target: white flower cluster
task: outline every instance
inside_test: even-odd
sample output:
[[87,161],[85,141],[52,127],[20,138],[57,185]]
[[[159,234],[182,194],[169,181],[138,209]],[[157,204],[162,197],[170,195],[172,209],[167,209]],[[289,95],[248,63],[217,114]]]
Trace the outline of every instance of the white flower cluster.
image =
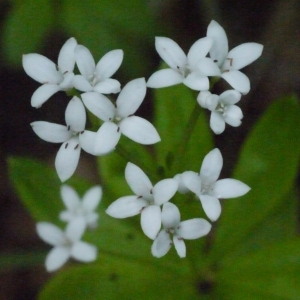
[[[196,41],[186,55],[176,42],[166,37],[157,37],[155,44],[157,52],[170,68],[159,70],[150,77],[147,84],[144,78],[133,79],[122,88],[118,80],[111,78],[119,68],[123,60],[123,51],[118,49],[108,52],[96,64],[89,50],[70,37],[60,50],[57,66],[47,58],[38,54],[28,54],[23,56],[23,66],[26,73],[35,80],[42,84],[33,94],[31,101],[33,107],[41,107],[55,92],[64,91],[75,96],[68,103],[65,113],[65,126],[44,121],[38,121],[31,123],[34,132],[43,140],[54,143],[62,143],[55,160],[56,171],[61,181],[65,181],[73,175],[78,165],[81,149],[93,155],[106,155],[115,149],[122,134],[139,144],[148,145],[161,141],[157,131],[149,121],[134,115],[145,98],[147,87],[160,88],[182,83],[190,88],[199,92],[197,100],[200,106],[211,111],[210,126],[215,134],[221,134],[225,129],[225,123],[234,126],[239,126],[243,117],[242,110],[235,104],[240,101],[242,94],[247,94],[250,90],[250,82],[247,76],[239,70],[253,62],[261,55],[263,46],[256,43],[244,43],[228,52],[228,40],[224,30],[217,22],[212,21],[207,28],[207,36]],[[214,149],[206,155],[199,173],[186,171],[171,178],[164,179],[153,185],[146,174],[135,164],[128,162],[125,171],[125,178],[134,195],[125,196],[118,199],[107,208],[106,213],[114,218],[125,218],[141,214],[141,227],[146,236],[153,240],[151,251],[154,257],[165,256],[173,243],[180,258],[186,256],[186,248],[183,239],[196,239],[208,234],[212,225],[204,219],[198,217],[181,222],[179,210],[175,204],[169,202],[176,192],[182,193],[193,192],[199,199],[205,213],[212,222],[219,218],[221,211],[220,199],[239,197],[247,193],[250,189],[246,184],[234,179],[218,179],[223,165],[223,159],[219,149]],[[60,214],[61,220],[69,222],[65,232],[50,223],[38,223],[37,229],[40,237],[55,247],[47,257],[46,266],[49,271],[57,270],[70,257],[83,261],[93,261],[97,255],[94,247],[80,241],[86,227],[96,227],[98,214],[94,211],[102,196],[102,191],[99,186],[89,190],[81,202],[75,190],[67,186],[62,186],[61,193],[67,210]],[[219,95],[211,94],[209,77],[221,77],[233,88]],[[102,124],[96,132],[86,130],[86,109],[101,120]],[[118,94],[115,101],[104,95]],[[73,73],[76,65],[80,74]]]
[[56,270],[63,266],[67,261],[71,257],[76,260],[83,262],[91,262],[95,260],[97,255],[97,251],[96,247],[88,243],[81,241],[81,239],[87,227],[94,228],[97,226],[98,215],[95,211],[102,197],[102,190],[100,186],[95,186],[87,191],[81,201],[75,190],[69,186],[63,185],[61,188],[61,196],[67,210],[60,212],[60,220],[67,222],[67,226],[64,232],[57,226],[47,222],[37,222],[37,232],[40,238],[47,243],[53,246],[53,248],[47,256],[45,264],[47,271],[51,272]]

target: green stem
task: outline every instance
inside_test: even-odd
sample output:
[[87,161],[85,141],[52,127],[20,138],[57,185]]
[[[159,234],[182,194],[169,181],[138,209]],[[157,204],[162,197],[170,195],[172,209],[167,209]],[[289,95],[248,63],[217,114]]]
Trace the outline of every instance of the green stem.
[[174,170],[178,170],[178,167],[182,161],[182,159],[186,151],[188,144],[189,141],[195,128],[197,122],[200,115],[201,111],[199,111],[199,105],[196,101],[196,103],[190,115],[185,127],[183,131],[182,137],[175,152],[178,159],[177,159],[175,163]]

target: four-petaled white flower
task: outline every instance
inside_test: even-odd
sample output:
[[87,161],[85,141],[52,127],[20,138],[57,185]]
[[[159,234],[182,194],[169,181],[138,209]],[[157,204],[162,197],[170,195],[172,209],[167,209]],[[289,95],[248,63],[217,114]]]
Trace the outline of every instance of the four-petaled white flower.
[[31,123],[31,125],[35,133],[43,140],[54,143],[63,143],[60,148],[56,156],[55,165],[57,173],[61,181],[65,181],[71,177],[77,168],[81,150],[82,147],[87,153],[93,154],[95,133],[85,130],[86,114],[84,106],[80,99],[75,96],[70,101],[65,112],[65,118],[67,126],[57,124],[43,121],[38,121]]
[[225,129],[225,123],[235,127],[239,126],[243,117],[243,113],[239,107],[235,105],[241,98],[241,93],[235,90],[228,90],[219,95],[212,94],[208,91],[204,91],[200,92],[197,98],[198,103],[204,108],[211,110],[210,122],[210,126],[215,134],[221,134]]
[[178,185],[176,180],[172,179],[165,179],[160,181],[153,186],[146,174],[137,166],[129,162],[126,167],[125,172],[125,177],[128,184],[135,195],[122,197],[118,199],[109,206],[106,211],[107,214],[115,218],[127,218],[141,213],[141,226],[143,231],[149,238],[154,239],[161,228],[161,205],[169,201],[177,191]]
[[144,99],[146,92],[146,83],[144,78],[140,78],[131,81],[126,84],[118,96],[115,106],[106,96],[95,92],[83,93],[82,95],[82,99],[85,105],[90,111],[104,122],[97,132],[95,139],[95,146],[94,151],[97,156],[111,152],[117,144],[121,136],[121,133],[138,143],[147,145],[156,143],[160,141],[159,135],[153,125],[148,121],[142,118],[133,115],[139,107]]
[[61,49],[58,58],[58,67],[50,60],[44,56],[34,53],[23,55],[22,63],[26,74],[38,82],[44,84],[34,92],[31,99],[31,105],[37,108],[41,106],[54,94],[59,91],[65,91],[73,88],[73,82],[74,74],[73,72],[75,64],[75,56],[74,51],[77,44],[76,40],[74,38],[70,38],[65,43]]
[[97,251],[96,247],[92,245],[85,242],[81,241],[82,236],[85,230],[86,225],[83,219],[76,219],[68,224],[65,231],[50,223],[46,222],[37,222],[37,232],[40,238],[45,242],[53,246],[54,247],[49,253],[46,258],[45,265],[48,272],[52,272],[57,270],[65,264],[69,258],[73,258],[76,260],[83,262],[91,262],[95,260],[97,255]]
[[235,89],[243,94],[247,94],[250,90],[250,82],[247,76],[241,72],[239,70],[250,64],[261,56],[263,48],[263,45],[256,43],[251,42],[242,44],[234,48],[228,52],[228,41],[227,36],[224,30],[217,22],[213,20],[209,25],[207,31],[207,36],[213,39],[213,44],[209,52],[210,56],[214,61],[219,68],[219,74],[215,74],[215,76],[221,76],[225,80]]
[[[163,228],[155,239],[152,245],[151,250],[153,256],[160,258],[166,254],[169,250],[173,243],[180,258],[186,257],[186,247],[183,239],[187,239],[190,240],[199,238],[204,236],[208,234],[211,228],[211,224],[204,219],[200,218],[196,218],[180,222],[180,213],[178,209],[174,204],[170,203],[164,203],[162,210],[162,220]],[[173,242],[171,240],[170,235],[173,235]]]
[[65,185],[61,186],[61,195],[63,202],[66,206],[67,210],[60,212],[60,219],[63,221],[70,222],[77,218],[81,218],[86,222],[87,227],[92,228],[97,228],[97,221],[99,217],[98,213],[95,210],[101,200],[102,196],[102,190],[100,186],[95,186],[90,189],[86,192],[81,200],[76,191],[72,187]]
[[157,71],[148,79],[147,86],[151,88],[158,88],[170,86],[182,83],[194,90],[200,91],[209,89],[209,81],[207,76],[214,76],[218,74],[219,70],[218,68],[211,58],[206,57],[213,43],[213,39],[208,37],[202,38],[195,42],[190,49],[187,56],[177,43],[170,39],[165,37],[156,37],[155,43],[156,49],[161,58],[170,66],[170,68]]
[[81,74],[74,77],[73,83],[75,88],[81,91],[86,92],[92,92],[92,91],[105,94],[117,93],[120,92],[120,84],[117,80],[110,78],[119,68],[122,62],[123,58],[123,50],[117,49],[118,50],[113,50],[104,55],[96,65],[93,57],[90,51],[85,47],[81,45],[77,45],[75,49],[75,55],[76,63]]
[[250,189],[250,187],[240,181],[233,179],[225,179],[217,180],[220,174],[223,164],[223,158],[219,149],[215,148],[206,155],[203,161],[199,175],[195,172],[191,171],[184,172],[182,176],[182,180],[186,187],[198,196],[201,202],[203,208],[206,214],[211,221],[215,221],[219,218],[221,211],[221,207],[219,198],[225,199],[239,197],[247,193]]

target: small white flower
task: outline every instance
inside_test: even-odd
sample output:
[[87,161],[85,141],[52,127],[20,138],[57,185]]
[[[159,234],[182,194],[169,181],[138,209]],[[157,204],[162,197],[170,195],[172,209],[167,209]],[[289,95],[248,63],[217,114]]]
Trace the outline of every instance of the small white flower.
[[[162,210],[162,220],[163,228],[155,239],[152,245],[151,250],[153,256],[160,258],[166,254],[169,250],[173,243],[180,258],[186,257],[186,247],[184,242],[184,238],[190,240],[199,238],[204,236],[208,234],[211,228],[211,224],[204,219],[200,218],[196,218],[180,222],[180,213],[178,209],[174,204],[170,203],[164,203]],[[173,235],[173,242],[171,240],[170,235]]]
[[213,39],[208,37],[202,38],[195,42],[190,49],[187,56],[177,43],[170,39],[165,37],[156,37],[155,44],[156,49],[161,58],[170,66],[170,68],[157,71],[148,79],[147,86],[153,88],[158,88],[170,86],[182,83],[194,90],[200,91],[209,89],[209,81],[207,76],[214,76],[219,74],[219,70],[211,58],[206,57],[213,43]]
[[115,148],[121,136],[121,133],[138,143],[147,145],[156,143],[160,141],[159,135],[153,125],[148,121],[142,118],[133,115],[139,107],[144,99],[146,92],[146,85],[144,77],[130,81],[130,82],[126,84],[118,96],[115,106],[106,96],[95,92],[83,93],[82,95],[82,99],[85,105],[90,111],[104,122],[97,132],[95,139],[95,145],[94,152],[98,155],[109,153]]
[[41,222],[37,223],[37,232],[40,238],[45,242],[49,244],[54,247],[49,253],[46,258],[45,265],[48,272],[53,272],[60,268],[66,263],[69,258],[73,258],[76,260],[83,262],[91,262],[95,260],[97,255],[97,251],[96,247],[92,245],[85,242],[81,241],[82,236],[85,230],[86,225],[83,219],[77,219],[68,224],[64,232],[59,228],[51,223],[45,222]]
[[90,92],[94,91],[103,94],[107,94],[116,93],[120,92],[120,85],[119,81],[110,78],[119,68],[122,62],[123,58],[123,51],[119,49],[111,51],[104,55],[96,65],[93,57],[90,51],[85,47],[81,45],[77,45],[75,49],[75,55],[76,63],[81,74],[74,77],[73,83],[76,89],[85,92]]
[[203,161],[199,174],[191,171],[183,173],[183,177],[182,179],[186,187],[188,188],[199,197],[203,208],[206,214],[211,221],[216,221],[219,217],[221,213],[221,207],[219,198],[225,199],[239,197],[247,193],[250,189],[250,187],[240,181],[233,179],[225,179],[217,180],[220,174],[223,164],[223,158],[219,149],[215,148],[206,155]]
[[224,79],[235,89],[243,94],[247,94],[250,90],[250,82],[247,76],[241,72],[239,70],[250,64],[261,56],[263,48],[263,45],[256,43],[245,43],[238,46],[228,52],[228,41],[227,36],[224,30],[217,22],[213,20],[209,25],[207,31],[207,36],[213,39],[213,44],[209,52],[211,57],[219,68],[219,75]]
[[127,218],[141,213],[141,226],[143,231],[149,238],[154,239],[161,228],[161,208],[160,206],[170,200],[176,192],[178,187],[176,180],[172,179],[165,179],[160,181],[153,186],[146,174],[137,166],[129,162],[126,167],[125,172],[125,177],[128,184],[135,195],[122,197],[118,199],[109,206],[106,211],[107,214],[115,218]]
[[71,177],[77,168],[81,150],[82,147],[87,153],[94,154],[94,141],[96,133],[85,130],[86,114],[84,106],[80,99],[75,96],[70,101],[66,109],[65,118],[67,126],[42,121],[38,121],[31,123],[32,128],[37,135],[43,140],[54,143],[63,143],[60,148],[56,156],[55,165],[57,173],[61,181],[65,181]]
[[92,228],[97,228],[97,221],[99,217],[98,213],[95,210],[101,200],[102,196],[102,190],[100,186],[95,186],[90,189],[86,192],[81,200],[76,191],[71,187],[64,184],[61,188],[61,196],[64,203],[67,209],[67,210],[60,212],[60,219],[66,222],[70,222],[77,218],[81,218],[86,222],[87,227]]
[[211,110],[210,125],[211,128],[215,134],[221,134],[225,129],[225,123],[235,127],[239,126],[243,117],[243,113],[239,107],[235,105],[241,98],[241,93],[235,90],[228,90],[219,95],[212,94],[208,91],[200,92],[197,98],[198,103],[204,108]]
[[31,101],[31,105],[36,108],[40,107],[54,94],[59,91],[65,91],[74,87],[72,83],[74,75],[75,57],[74,51],[77,44],[76,40],[74,38],[70,38],[65,43],[61,49],[58,58],[58,67],[49,59],[39,54],[29,54],[23,55],[22,63],[26,74],[35,80],[43,84],[43,85],[36,90],[32,96]]

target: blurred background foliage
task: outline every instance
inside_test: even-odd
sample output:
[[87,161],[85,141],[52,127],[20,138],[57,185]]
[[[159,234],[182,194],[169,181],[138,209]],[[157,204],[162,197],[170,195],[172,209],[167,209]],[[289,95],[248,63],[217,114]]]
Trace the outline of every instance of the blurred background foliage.
[[[240,1],[234,0],[191,1],[177,0],[154,1],[130,0],[124,1],[110,0],[21,0],[9,1],[1,0],[0,5],[0,105],[0,199],[2,208],[0,214],[0,299],[17,300],[36,299],[40,293],[40,299],[139,299],[245,299],[299,299],[300,291],[299,189],[300,121],[299,115],[300,65],[299,0]],[[138,112],[154,122],[166,143],[159,144],[153,150],[160,154],[155,157],[158,168],[148,174],[154,184],[162,176],[171,176],[184,170],[176,161],[176,149],[181,150],[180,159],[190,170],[198,171],[204,156],[215,145],[220,148],[224,158],[222,177],[232,176],[250,185],[253,191],[241,199],[223,201],[223,215],[207,239],[187,242],[188,258],[183,260],[177,258],[173,248],[168,255],[160,260],[152,258],[150,252],[151,243],[136,226],[140,219],[112,220],[103,213],[107,204],[130,191],[124,179],[123,172],[126,162],[115,153],[97,160],[101,171],[100,178],[93,158],[83,155],[77,175],[85,180],[73,179],[67,183],[77,188],[81,195],[86,188],[102,180],[105,194],[100,210],[100,226],[94,234],[88,234],[86,239],[99,247],[99,259],[92,265],[70,265],[56,275],[46,274],[43,263],[48,247],[38,240],[35,231],[35,221],[42,220],[56,222],[58,212],[62,207],[59,194],[60,184],[52,168],[57,146],[40,141],[32,132],[29,123],[36,120],[47,120],[60,123],[64,122],[64,112],[68,98],[60,92],[38,110],[30,108],[30,97],[39,84],[26,76],[21,65],[22,54],[34,52],[41,53],[56,62],[58,53],[65,40],[71,36],[89,48],[97,61],[109,50],[120,48],[125,52],[124,62],[116,75],[123,85],[130,80],[139,77],[150,77],[160,62],[154,47],[154,36],[167,36],[176,40],[186,52],[193,42],[203,36],[212,18],[224,27],[228,35],[230,48],[244,42],[252,41],[264,44],[263,57],[244,70],[251,80],[252,90],[239,102],[244,114],[243,124],[237,128],[228,128],[221,136],[213,137],[208,129],[207,115],[202,111],[187,152],[178,146],[183,124],[194,106],[196,96],[183,87],[147,91],[147,98]],[[153,169],[153,155],[123,138],[121,142],[123,151],[132,151],[141,162]],[[196,211],[195,218],[201,210],[197,202],[182,207],[183,220]],[[227,87],[220,82],[214,89],[218,92]],[[179,206],[182,199],[178,195],[174,200]]]

